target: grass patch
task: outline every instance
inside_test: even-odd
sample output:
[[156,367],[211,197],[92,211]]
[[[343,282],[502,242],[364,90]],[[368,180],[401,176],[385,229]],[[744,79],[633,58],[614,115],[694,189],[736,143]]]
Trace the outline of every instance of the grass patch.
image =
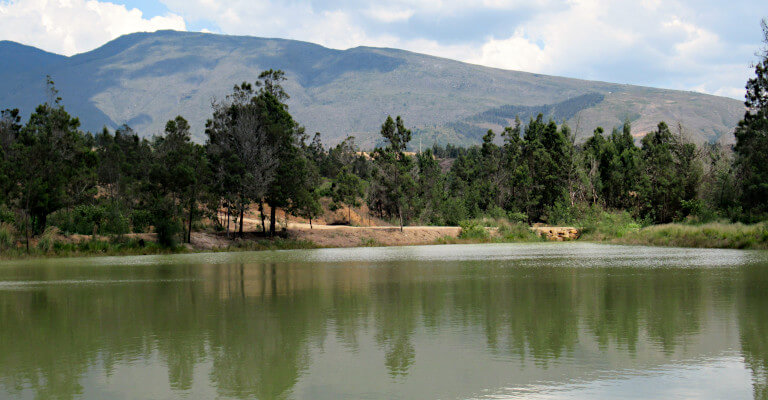
[[504,239],[504,241],[515,242],[527,242],[546,241],[546,238],[535,233],[527,224],[519,222],[508,222],[510,223],[503,224],[498,227],[498,234],[500,238]]
[[748,225],[737,223],[710,223],[698,225],[678,224],[669,224],[649,226],[623,236],[612,239],[611,243],[663,246],[706,248],[753,249],[768,249],[768,223],[763,223]]
[[359,246],[362,247],[379,247],[383,245],[375,239],[373,238],[361,238],[361,242]]
[[219,249],[221,251],[255,251],[278,250],[311,249],[320,248],[315,242],[278,237],[273,239],[245,240],[238,240],[228,247]]
[[496,243],[519,242],[537,242],[546,240],[533,231],[528,224],[521,222],[511,221],[505,218],[481,218],[479,219],[467,220],[460,222],[461,232],[457,238],[443,237],[437,240],[440,243]]
[[8,223],[0,223],[0,250],[9,249],[14,246],[15,242],[15,231],[12,225]]
[[115,256],[153,255],[160,254],[173,254],[203,252],[255,251],[276,250],[311,249],[320,248],[314,242],[281,238],[252,240],[243,240],[237,241],[230,246],[211,250],[195,250],[184,246],[164,247],[155,242],[131,238],[129,239],[114,237],[109,240],[90,240],[72,243],[53,240],[40,245],[44,238],[40,237],[37,247],[31,247],[29,253],[22,247],[7,249],[0,253],[0,260],[51,257]]
[[590,209],[582,215],[578,222],[573,224],[582,231],[580,239],[592,241],[602,241],[606,240],[619,239],[638,232],[641,228],[641,224],[636,221],[627,211],[614,212],[610,212],[597,209]]
[[25,247],[16,247],[5,250],[0,255],[0,259],[15,259],[49,257],[71,257],[94,256],[119,256],[165,254],[183,253],[189,251],[184,247],[167,248],[154,243],[136,239],[120,240],[116,238],[109,240],[100,240],[96,239],[72,243],[59,241],[44,235],[39,240],[37,246],[30,248],[28,253]]

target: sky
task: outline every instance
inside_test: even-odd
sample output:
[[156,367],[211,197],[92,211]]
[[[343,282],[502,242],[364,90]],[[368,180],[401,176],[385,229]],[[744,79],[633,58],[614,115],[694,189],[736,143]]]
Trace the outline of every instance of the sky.
[[743,99],[746,80],[753,74],[750,66],[761,46],[760,20],[768,15],[768,0],[366,0],[0,0],[0,40],[11,40],[60,54],[71,55],[92,50],[121,35],[134,32],[168,29],[305,40],[340,50],[360,46],[393,47],[493,67],[585,79],[695,91]]

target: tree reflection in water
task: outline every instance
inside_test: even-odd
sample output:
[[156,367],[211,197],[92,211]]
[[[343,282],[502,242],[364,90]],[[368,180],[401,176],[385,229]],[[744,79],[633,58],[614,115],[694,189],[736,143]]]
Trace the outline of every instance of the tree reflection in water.
[[[0,391],[15,396],[29,390],[38,398],[77,398],[87,391],[83,381],[97,369],[107,378],[113,377],[120,366],[151,362],[156,358],[167,371],[170,391],[190,392],[205,370],[209,385],[221,396],[249,399],[292,398],[293,391],[330,335],[347,351],[356,354],[373,342],[392,380],[403,383],[420,361],[429,365],[430,359],[419,357],[418,339],[429,340],[448,331],[467,338],[480,334],[485,345],[483,351],[537,369],[582,356],[574,353],[580,342],[591,340],[598,345],[597,355],[615,353],[629,361],[651,351],[664,359],[716,321],[737,322],[743,357],[753,375],[755,399],[768,397],[768,280],[765,266],[736,268],[728,270],[657,268],[581,268],[516,266],[508,262],[449,262],[441,263],[392,263],[375,265],[247,264],[203,266],[78,268],[56,266],[4,272],[5,276],[23,273],[23,280],[40,282],[0,289]],[[104,283],[71,282],[84,277]]]

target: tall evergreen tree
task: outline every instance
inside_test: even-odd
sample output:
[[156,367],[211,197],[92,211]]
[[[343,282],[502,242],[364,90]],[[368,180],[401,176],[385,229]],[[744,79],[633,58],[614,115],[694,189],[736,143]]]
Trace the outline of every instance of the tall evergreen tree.
[[387,211],[389,215],[397,217],[402,232],[406,217],[407,209],[414,187],[414,182],[412,174],[413,165],[411,158],[404,153],[411,138],[411,131],[405,128],[402,118],[398,116],[395,121],[389,115],[381,128],[380,134],[387,140],[387,147],[377,147],[374,152],[374,159],[378,168],[377,183],[378,192],[374,194],[384,202],[383,206]]
[[766,46],[766,50],[754,67],[755,71],[755,77],[749,79],[746,86],[746,96],[745,105],[747,109],[744,117],[739,123],[735,132],[736,142],[735,146],[737,177],[740,189],[740,202],[747,220],[756,220],[768,216],[768,161],[768,26],[764,19],[762,23],[763,33],[763,40]]
[[14,199],[16,208],[21,211],[21,220],[27,241],[27,245],[30,233],[41,233],[46,226],[48,215],[54,211],[82,200],[85,196],[95,194],[95,178],[94,174],[96,158],[87,145],[85,138],[78,130],[80,122],[65,111],[54,85],[49,77],[48,84],[50,102],[37,107],[26,125],[20,129],[18,136],[12,147],[10,163],[16,170],[15,174],[17,182],[10,197]]
[[[201,193],[207,167],[203,148],[191,142],[190,126],[183,117],[178,116],[173,120],[168,121],[165,128],[165,135],[156,139],[154,145],[156,157],[156,162],[151,171],[151,177],[158,186],[156,193],[167,198],[162,200],[154,200],[166,206],[173,207],[169,210],[164,209],[156,216],[160,219],[170,218],[170,221],[162,220],[162,224],[180,225],[185,220],[183,241],[190,244],[192,226],[199,197]],[[159,237],[166,232],[158,232]]]
[[18,109],[7,109],[0,112],[0,206],[7,206],[11,198],[10,194],[15,185],[16,179],[15,173],[16,171],[10,161],[14,158],[13,153],[14,149],[13,147],[17,140],[22,127]]
[[697,197],[696,189],[699,185],[701,174],[701,167],[698,158],[695,153],[696,145],[688,143],[680,136],[673,135],[666,123],[661,122],[656,130],[643,138],[642,158],[645,169],[644,174],[645,183],[642,195],[642,213],[656,223],[666,223],[681,219],[687,215],[686,204]]
[[[253,202],[263,203],[268,192],[273,186],[280,162],[280,139],[287,135],[278,121],[285,120],[285,116],[274,116],[274,112],[287,113],[274,96],[267,92],[257,93],[251,84],[245,83],[235,86],[233,93],[222,102],[215,103],[213,117],[206,123],[206,133],[208,137],[206,149],[212,170],[213,189],[221,199],[222,206],[227,209],[227,231],[229,231],[229,216],[235,214],[240,221],[239,234],[243,235],[243,221],[246,208]],[[287,119],[292,122],[289,115]]]
[[420,219],[426,223],[435,224],[443,224],[445,219],[444,212],[444,207],[446,199],[445,184],[445,180],[439,165],[432,152],[432,148],[417,155],[417,166],[418,170],[417,185],[416,184],[418,203],[417,207]]
[[351,214],[351,207],[358,207],[360,204],[359,200],[365,193],[365,189],[362,180],[350,171],[349,167],[344,166],[333,181],[331,189],[331,197],[334,202],[338,204],[343,204],[347,206],[348,216],[348,224],[352,225]]

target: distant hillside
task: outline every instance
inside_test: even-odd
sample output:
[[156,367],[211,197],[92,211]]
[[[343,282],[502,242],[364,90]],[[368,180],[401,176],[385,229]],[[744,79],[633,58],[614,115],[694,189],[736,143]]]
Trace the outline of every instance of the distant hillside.
[[26,116],[45,98],[44,84],[46,73],[53,77],[68,110],[81,118],[84,128],[95,132],[105,125],[114,128],[126,122],[145,137],[161,133],[166,121],[181,114],[191,122],[196,140],[204,141],[204,122],[209,117],[211,99],[224,97],[236,82],[254,81],[260,71],[271,68],[287,71],[290,111],[309,133],[320,131],[326,144],[335,144],[348,135],[355,135],[359,144],[370,147],[378,141],[377,131],[387,114],[402,115],[424,145],[434,142],[461,144],[477,143],[487,128],[499,129],[519,116],[525,119],[540,112],[558,121],[567,121],[582,138],[599,125],[609,129],[630,119],[635,135],[642,136],[663,119],[672,125],[680,121],[696,141],[732,141],[732,130],[743,114],[743,104],[738,100],[696,93],[589,81],[496,69],[394,49],[361,47],[340,51],[301,41],[167,31],[126,35],[88,53],[65,57],[8,41],[0,42],[0,108],[19,107]]

